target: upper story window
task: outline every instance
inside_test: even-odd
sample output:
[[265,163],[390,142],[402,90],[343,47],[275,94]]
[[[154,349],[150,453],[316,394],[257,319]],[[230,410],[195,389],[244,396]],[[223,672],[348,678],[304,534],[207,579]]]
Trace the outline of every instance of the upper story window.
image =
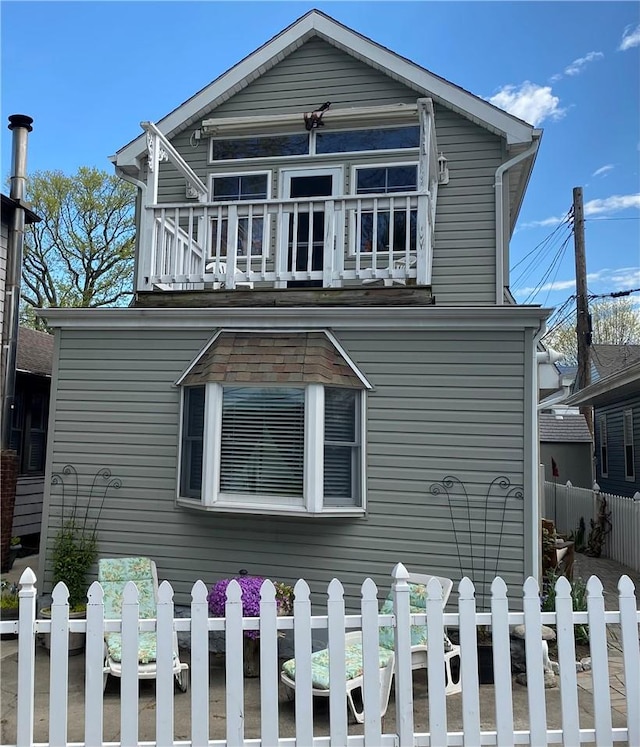
[[306,132],[301,134],[279,135],[268,135],[253,137],[235,138],[211,138],[211,161],[253,158],[261,158],[277,156],[307,155],[309,148],[309,136]]
[[268,198],[269,178],[268,172],[252,174],[240,174],[212,176],[211,181],[211,190],[213,201],[263,200]]
[[316,137],[315,152],[319,154],[381,150],[389,150],[413,148],[418,148],[420,143],[420,129],[417,125],[408,127],[383,128],[347,131],[319,131],[315,132]]
[[311,155],[327,155],[337,153],[395,150],[418,148],[420,143],[420,129],[417,125],[400,127],[345,130],[313,130],[309,132],[274,135],[263,135],[248,137],[211,138],[211,146],[210,157],[211,161]]
[[[397,198],[381,207],[376,199],[358,215],[355,228],[361,252],[371,252],[374,248],[378,252],[411,253],[416,251],[417,208],[414,198],[406,196]],[[355,167],[355,192],[359,195],[388,195],[417,191],[417,164],[368,167]]]
[[[264,346],[265,334],[221,333],[179,383],[183,386],[179,496],[211,509],[257,513],[362,514],[364,507],[364,445],[365,385],[324,333],[274,333]],[[323,360],[322,375],[317,374],[319,360]]]
[[[266,172],[211,175],[210,180],[210,191],[213,202],[248,202],[266,200],[270,194],[270,174]],[[265,240],[265,223],[268,223],[268,217],[259,208],[255,211],[250,207],[247,217],[239,217],[237,224],[238,230],[236,252],[238,256],[262,257]],[[218,208],[217,215],[214,210],[211,219],[211,244],[213,257],[226,258],[229,242],[229,222],[224,208]]]

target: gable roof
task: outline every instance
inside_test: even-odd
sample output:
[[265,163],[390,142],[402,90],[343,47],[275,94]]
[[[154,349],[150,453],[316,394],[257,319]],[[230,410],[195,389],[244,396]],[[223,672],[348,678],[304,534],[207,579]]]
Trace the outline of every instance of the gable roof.
[[52,368],[54,337],[47,333],[34,330],[24,327],[19,327],[18,334],[16,364],[16,371],[47,376],[51,376]]
[[640,361],[640,345],[624,344],[625,345],[605,344],[592,345],[591,351],[592,377],[593,382],[594,382],[611,375],[635,362]]
[[[420,96],[427,96],[497,134],[503,136],[510,145],[528,145],[538,131],[529,124],[427,70],[381,45],[341,24],[318,10],[312,10],[242,60],[155,124],[167,138],[171,138],[204,116],[206,112],[219,105],[243,89],[312,37],[318,37],[417,91]],[[131,173],[137,172],[140,158],[146,153],[146,137],[144,133],[118,151],[111,159],[117,167]]]
[[587,404],[597,407],[612,404],[621,403],[630,398],[640,396],[640,359],[619,370],[615,370],[586,387],[573,394],[564,403],[568,405]]
[[542,442],[551,442],[555,443],[566,442],[592,442],[592,437],[583,414],[566,414],[559,416],[552,413],[539,413],[539,440]]

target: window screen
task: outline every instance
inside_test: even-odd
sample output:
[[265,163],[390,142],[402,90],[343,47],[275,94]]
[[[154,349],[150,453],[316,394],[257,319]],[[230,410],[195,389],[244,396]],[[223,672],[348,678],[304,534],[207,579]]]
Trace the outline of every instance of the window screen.
[[201,497],[203,454],[204,416],[205,394],[205,386],[184,388],[184,401],[182,439],[181,494],[188,497]]

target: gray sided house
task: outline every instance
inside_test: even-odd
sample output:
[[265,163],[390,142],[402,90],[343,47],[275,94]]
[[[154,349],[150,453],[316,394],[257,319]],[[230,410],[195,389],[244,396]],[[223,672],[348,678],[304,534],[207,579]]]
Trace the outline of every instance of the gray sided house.
[[[98,526],[102,556],[151,555],[177,591],[176,602],[185,604],[195,579],[210,584],[240,571],[288,581],[306,577],[316,595],[336,576],[345,583],[351,608],[367,575],[386,587],[392,567],[400,560],[411,569],[489,584],[497,571],[514,587],[539,568],[537,345],[549,310],[512,304],[508,287],[509,245],[542,134],[536,129],[316,11],[311,11],[185,102],[111,157],[117,174],[139,186],[135,302],[127,309],[50,309],[43,314],[57,335],[47,468],[51,475],[72,462],[86,487],[99,467],[108,467],[123,485],[106,498]],[[61,513],[61,494],[54,486],[48,493],[41,555],[47,591],[51,581],[48,557]]]
[[16,451],[18,460],[18,472],[12,534],[25,540],[25,536],[40,534],[44,488],[47,432],[54,339],[52,335],[20,326],[18,336],[14,406],[11,430],[10,448]]
[[540,445],[540,463],[545,467],[545,479],[563,484],[569,481],[575,486],[591,489],[593,485],[593,440],[584,416],[578,412],[553,412],[540,412],[539,419]]
[[594,345],[592,351],[592,384],[575,394],[567,401],[571,404],[585,404],[593,406],[595,438],[596,481],[603,492],[630,497],[640,491],[640,345]]

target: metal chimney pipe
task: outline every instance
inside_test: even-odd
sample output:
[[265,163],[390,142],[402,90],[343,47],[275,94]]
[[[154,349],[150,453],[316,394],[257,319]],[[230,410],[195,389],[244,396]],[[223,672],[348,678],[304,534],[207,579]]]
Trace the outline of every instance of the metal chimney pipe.
[[11,437],[11,425],[14,403],[17,349],[22,263],[25,223],[25,212],[23,204],[27,171],[27,141],[33,119],[26,115],[17,114],[9,116],[8,128],[13,132],[12,169],[10,180],[10,195],[15,204],[9,230],[7,252],[7,264],[2,335],[2,432],[1,449],[9,449]]
[[20,201],[24,199],[26,177],[27,175],[27,139],[28,135],[32,130],[33,119],[27,115],[15,114],[8,117],[10,123],[8,127],[13,133],[12,168],[10,182],[10,195],[12,199]]

